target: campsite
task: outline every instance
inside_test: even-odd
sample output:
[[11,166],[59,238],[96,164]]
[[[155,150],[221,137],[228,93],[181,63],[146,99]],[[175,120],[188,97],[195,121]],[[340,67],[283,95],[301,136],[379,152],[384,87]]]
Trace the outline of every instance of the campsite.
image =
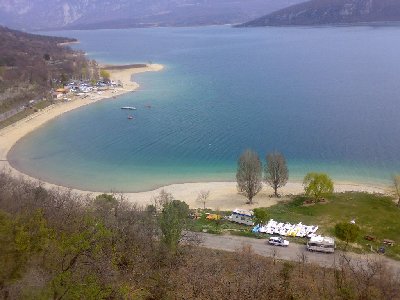
[[[400,261],[400,225],[398,221],[400,217],[400,212],[391,197],[378,194],[347,192],[345,193],[336,193],[324,202],[308,205],[306,196],[294,196],[290,201],[284,201],[265,209],[268,214],[269,218],[278,222],[295,224],[299,223],[318,226],[317,234],[319,235],[335,237],[336,249],[359,253],[377,253],[380,248],[384,247],[386,256]],[[254,226],[240,224],[229,221],[230,211],[219,211],[203,210],[198,213],[199,218],[190,220],[190,229],[194,231],[221,235],[226,234],[250,237],[260,239],[267,239],[273,234],[257,232],[253,232]],[[339,222],[350,222],[354,221],[360,228],[360,232],[355,242],[349,244],[346,249],[346,243],[335,236],[334,226]],[[304,237],[297,237],[287,236],[285,238],[292,243],[303,244],[305,248],[308,240]],[[205,217],[211,213],[223,216],[220,220],[209,220]],[[388,239],[391,243],[385,243]]]

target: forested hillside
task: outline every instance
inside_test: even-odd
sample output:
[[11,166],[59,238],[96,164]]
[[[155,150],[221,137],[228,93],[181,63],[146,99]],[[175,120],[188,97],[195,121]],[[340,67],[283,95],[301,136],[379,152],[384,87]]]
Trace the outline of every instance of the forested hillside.
[[364,23],[387,22],[395,22],[400,21],[400,1],[396,0],[312,0],[307,2],[295,5],[267,15],[246,23],[241,26],[270,26],[293,25],[312,25],[335,24],[349,24]]
[[298,262],[280,261],[278,252],[270,259],[261,257],[253,253],[251,248],[245,245],[235,253],[230,253],[202,248],[196,236],[186,234],[181,236],[188,214],[188,206],[183,202],[174,200],[171,194],[162,193],[154,199],[154,205],[140,207],[125,201],[121,195],[101,195],[95,198],[80,196],[64,190],[47,190],[39,184],[16,179],[3,172],[0,177],[0,299],[190,299],[251,299],[255,300],[272,299],[400,299],[399,280],[382,264],[366,259],[362,271],[344,258],[338,261],[335,268],[321,267],[307,263],[307,257],[299,255]]
[[21,105],[25,104],[30,100],[47,97],[49,89],[64,77],[65,78],[72,76],[75,72],[80,72],[87,63],[83,53],[74,52],[68,47],[59,45],[63,43],[73,42],[74,40],[66,38],[52,37],[35,35],[9,29],[5,27],[0,27],[0,113],[7,111]]

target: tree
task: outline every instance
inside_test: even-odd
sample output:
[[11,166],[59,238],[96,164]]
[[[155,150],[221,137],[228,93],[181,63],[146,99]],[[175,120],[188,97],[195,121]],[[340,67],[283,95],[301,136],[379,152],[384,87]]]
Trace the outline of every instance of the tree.
[[357,238],[360,232],[360,228],[356,224],[343,222],[341,223],[337,223],[335,226],[335,235],[340,239],[346,242],[346,249],[349,242],[354,243]]
[[166,203],[163,208],[159,221],[162,234],[162,240],[165,245],[173,252],[175,252],[181,238],[183,229],[185,228],[186,222],[189,212],[189,207],[184,201],[174,200]]
[[252,200],[255,195],[262,189],[262,165],[257,153],[254,152],[248,149],[241,155],[238,161],[238,166],[236,175],[238,191],[244,194],[248,199],[248,204],[252,204]]
[[197,200],[197,201],[203,204],[204,210],[206,207],[206,203],[208,200],[210,193],[210,191],[208,190],[202,190],[198,193]]
[[103,79],[103,80],[107,80],[108,82],[110,79],[110,74],[107,70],[103,69],[101,69],[100,72],[100,77],[104,78]]
[[274,193],[275,197],[279,197],[277,192],[278,188],[285,186],[288,180],[289,175],[288,170],[284,156],[278,152],[274,152],[266,155],[265,176],[265,181],[274,189]]
[[163,188],[158,195],[152,197],[152,201],[154,204],[154,205],[156,212],[157,212],[161,211],[164,206],[165,208],[165,205],[173,201],[174,199],[173,194],[166,192]]
[[314,200],[318,200],[323,196],[328,196],[332,194],[334,190],[333,182],[332,181],[328,175],[323,173],[308,173],[305,177],[303,183],[305,191],[306,196],[312,196],[316,199]]
[[261,208],[256,208],[253,210],[254,214],[254,221],[255,225],[260,225],[265,224],[268,220],[269,216],[266,210]]
[[400,205],[400,175],[396,175],[394,176],[393,177],[393,181],[396,195],[398,198],[397,206],[399,207]]

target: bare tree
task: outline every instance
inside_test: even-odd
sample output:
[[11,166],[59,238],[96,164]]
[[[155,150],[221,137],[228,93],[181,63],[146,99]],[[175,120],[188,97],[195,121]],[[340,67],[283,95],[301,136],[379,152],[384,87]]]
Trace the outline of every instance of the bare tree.
[[158,195],[154,195],[151,199],[157,212],[161,211],[164,205],[165,205],[173,201],[174,200],[174,196],[170,193],[166,192],[163,188]]
[[273,152],[266,156],[265,175],[265,181],[274,189],[274,193],[275,197],[279,197],[277,192],[278,188],[285,186],[288,180],[289,174],[285,158],[281,153],[277,152]]
[[208,200],[210,193],[210,191],[208,190],[202,190],[198,193],[197,200],[197,201],[203,204],[204,210],[206,207],[206,203]]
[[248,199],[248,204],[252,204],[252,200],[255,195],[262,189],[262,165],[258,155],[254,152],[248,149],[241,155],[238,161],[238,167],[236,177],[237,181],[237,185],[238,191],[244,194]]
[[398,198],[397,206],[399,207],[400,205],[400,175],[396,175],[394,176],[393,177],[393,181],[396,195]]

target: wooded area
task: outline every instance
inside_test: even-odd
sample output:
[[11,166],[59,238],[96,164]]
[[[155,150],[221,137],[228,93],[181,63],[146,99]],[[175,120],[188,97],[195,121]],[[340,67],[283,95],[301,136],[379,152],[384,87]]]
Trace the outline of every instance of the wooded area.
[[62,81],[75,76],[79,76],[89,65],[83,53],[74,51],[69,47],[60,44],[77,41],[73,39],[35,35],[13,30],[0,26],[0,113],[8,111],[27,104],[31,100],[38,100],[49,97],[49,92],[52,87],[57,87]]
[[399,281],[384,265],[366,259],[362,269],[353,266],[344,258],[337,262],[337,268],[325,268],[307,263],[307,258],[299,255],[298,262],[279,261],[276,257],[264,258],[253,253],[251,248],[245,245],[234,254],[199,247],[197,239],[183,237],[177,248],[171,247],[163,229],[166,221],[174,228],[173,222],[184,222],[184,218],[168,218],[162,214],[186,211],[185,205],[165,193],[154,199],[154,206],[140,207],[126,202],[121,195],[102,195],[95,198],[79,196],[69,191],[61,190],[46,190],[37,182],[30,182],[14,178],[4,171],[0,176],[0,297],[6,299],[191,299],[399,299],[400,292]]

